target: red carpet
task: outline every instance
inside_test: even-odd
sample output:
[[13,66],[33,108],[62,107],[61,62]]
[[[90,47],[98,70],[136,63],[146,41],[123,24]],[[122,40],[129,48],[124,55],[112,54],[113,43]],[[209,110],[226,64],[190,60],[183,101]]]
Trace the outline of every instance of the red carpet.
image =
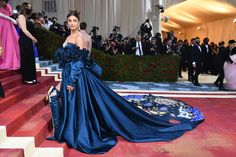
[[24,157],[24,153],[23,150],[19,149],[0,149],[0,157]]
[[[224,157],[236,157],[236,99],[196,98],[175,98],[199,108],[204,113],[205,121],[194,130],[186,133],[182,137],[170,142],[137,143],[131,143],[126,141],[119,137],[119,142],[111,151],[103,155],[97,155],[95,156],[107,157]],[[36,146],[45,147],[63,147],[65,151],[65,157],[90,157],[94,156],[81,153],[75,150],[70,148],[65,144],[59,144],[55,142],[45,140],[51,130],[51,117],[49,107],[44,105],[43,100],[46,95],[49,85],[55,84],[52,77],[38,77],[41,84],[38,84],[31,86],[21,84],[21,77],[15,72],[4,72],[0,71],[0,79],[6,91],[6,98],[0,100],[0,125],[6,125],[8,136],[34,136],[35,138]],[[11,157],[11,150],[0,150],[0,157],[4,154],[6,156],[7,152],[9,152],[8,157]],[[22,155],[21,150],[15,150],[15,154],[20,153],[17,157]]]

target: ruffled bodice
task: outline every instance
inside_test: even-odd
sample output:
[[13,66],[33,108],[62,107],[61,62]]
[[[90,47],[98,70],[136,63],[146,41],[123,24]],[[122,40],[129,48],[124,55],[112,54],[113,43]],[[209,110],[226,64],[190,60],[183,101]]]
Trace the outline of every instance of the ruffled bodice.
[[80,74],[85,70],[86,70],[94,74],[95,76],[100,77],[102,70],[94,61],[91,57],[90,58],[89,51],[86,49],[82,49],[76,45],[72,43],[67,43],[64,47],[57,50],[55,54],[55,57],[59,64],[62,68],[62,82],[66,81],[66,85],[74,86],[76,82],[76,81],[79,77]]
[[89,51],[86,49],[82,49],[76,45],[72,43],[67,43],[65,46],[57,50],[55,54],[55,57],[58,62],[62,67],[66,65],[65,64],[72,62],[79,61],[86,63],[87,63],[91,62],[91,58],[89,56]]

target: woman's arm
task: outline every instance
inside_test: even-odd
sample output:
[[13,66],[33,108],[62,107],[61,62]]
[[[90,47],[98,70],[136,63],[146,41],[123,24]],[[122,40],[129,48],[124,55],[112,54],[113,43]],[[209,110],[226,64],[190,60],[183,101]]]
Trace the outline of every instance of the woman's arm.
[[92,40],[90,35],[90,39],[89,43],[90,41],[89,46],[89,55],[91,55],[92,45]]
[[80,75],[82,71],[80,70],[84,67],[84,63],[80,61],[76,61],[76,62],[70,64],[72,64],[71,67],[72,67],[70,72],[70,76],[68,80],[67,81],[67,88],[69,91],[70,92],[74,90],[75,85],[76,81],[79,77],[79,75]]
[[19,15],[18,20],[19,26],[24,34],[28,37],[35,43],[37,43],[37,39],[27,30],[26,24],[26,20],[25,16],[21,15]]
[[12,22],[13,24],[17,25],[17,21],[14,19],[8,16],[1,13],[0,12],[0,17],[1,17]]

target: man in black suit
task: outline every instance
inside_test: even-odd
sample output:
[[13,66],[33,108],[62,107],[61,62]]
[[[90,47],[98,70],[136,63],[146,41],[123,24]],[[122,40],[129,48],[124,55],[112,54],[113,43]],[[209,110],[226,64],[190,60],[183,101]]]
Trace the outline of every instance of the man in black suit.
[[200,39],[197,37],[195,41],[196,41],[196,45],[194,46],[192,50],[193,50],[192,53],[192,65],[194,69],[193,82],[195,86],[200,86],[199,82],[198,81],[198,77],[202,70],[202,50],[200,44]]
[[219,87],[219,90],[225,90],[224,85],[223,87],[224,73],[224,63],[227,62],[231,63],[232,64],[233,62],[230,57],[231,55],[236,54],[235,45],[235,40],[229,40],[228,44],[228,48],[227,46],[219,55],[220,55],[220,62],[219,60],[220,68],[220,74],[217,79],[214,83],[215,85]]
[[144,43],[142,40],[141,34],[140,36],[139,33],[136,37],[136,40],[132,42],[132,50],[136,56],[141,56],[146,55],[144,53],[144,49],[143,49],[145,44]]
[[212,51],[209,44],[207,43],[209,43],[209,39],[208,38],[204,38],[203,43],[201,47],[203,56],[203,61],[202,59],[203,63],[203,73],[209,74],[207,73],[209,73],[209,69],[211,65],[212,59],[211,61],[212,55]]
[[194,71],[192,63],[193,63],[192,58],[193,60],[193,48],[194,48],[196,44],[195,42],[195,38],[193,38],[191,39],[191,43],[188,47],[187,52],[187,58],[188,66],[187,64],[188,68],[188,81],[191,81],[192,83],[193,79],[193,73]]

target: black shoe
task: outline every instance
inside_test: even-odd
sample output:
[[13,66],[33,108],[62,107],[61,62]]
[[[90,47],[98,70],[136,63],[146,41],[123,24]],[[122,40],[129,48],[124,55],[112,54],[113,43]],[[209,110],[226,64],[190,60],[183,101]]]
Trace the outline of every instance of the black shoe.
[[183,76],[178,76],[181,78],[183,78]]
[[202,86],[198,83],[194,83],[194,86]]
[[212,83],[217,87],[219,87],[219,84],[216,82]]

